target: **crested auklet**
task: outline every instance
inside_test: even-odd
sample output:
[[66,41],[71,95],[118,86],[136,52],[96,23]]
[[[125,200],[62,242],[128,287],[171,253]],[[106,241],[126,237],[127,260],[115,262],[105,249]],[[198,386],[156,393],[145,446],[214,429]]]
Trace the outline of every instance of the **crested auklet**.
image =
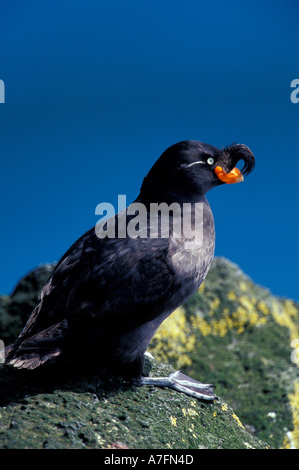
[[[55,366],[83,365],[109,377],[122,375],[138,385],[149,384],[170,387],[202,399],[210,400],[215,398],[212,386],[200,383],[178,371],[166,378],[142,377],[144,355],[152,337],[162,321],[199,288],[209,269],[214,255],[215,237],[213,215],[205,194],[211,189],[222,184],[239,182],[254,169],[255,159],[249,148],[241,144],[236,144],[220,149],[198,141],[188,140],[173,145],[166,150],[155,163],[143,181],[139,195],[132,205],[112,218],[91,229],[75,242],[57,264],[49,280],[41,291],[39,302],[15,343],[6,348],[6,364],[19,368],[34,369],[51,364]],[[176,221],[183,222],[184,217],[192,220],[186,230],[179,233],[173,232]],[[163,203],[166,211],[158,210],[158,222],[153,231],[152,208],[161,208]],[[147,216],[141,220],[134,218],[143,207]],[[235,165],[243,159],[243,167],[240,171]],[[196,223],[197,208],[201,209],[198,223]],[[109,227],[113,227],[113,237],[109,235]],[[165,216],[169,224],[164,224]],[[129,223],[134,230],[129,231]],[[117,233],[121,225],[121,235]],[[141,222],[147,226],[141,228]]]

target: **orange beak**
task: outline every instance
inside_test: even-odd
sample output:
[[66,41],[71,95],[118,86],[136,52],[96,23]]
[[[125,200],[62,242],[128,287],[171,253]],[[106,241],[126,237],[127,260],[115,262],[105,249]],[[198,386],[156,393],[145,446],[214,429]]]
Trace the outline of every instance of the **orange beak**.
[[234,168],[228,173],[227,173],[219,166],[215,167],[215,172],[218,178],[223,182],[230,184],[241,182],[245,179],[244,178],[241,172],[238,168]]

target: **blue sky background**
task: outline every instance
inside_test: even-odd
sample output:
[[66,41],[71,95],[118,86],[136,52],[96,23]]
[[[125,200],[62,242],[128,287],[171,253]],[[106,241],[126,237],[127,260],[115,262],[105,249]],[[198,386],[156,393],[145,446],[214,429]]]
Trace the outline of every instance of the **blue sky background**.
[[299,43],[299,5],[297,1],[265,1],[133,0],[12,1],[2,0],[0,7],[0,79],[5,81],[6,103],[0,105],[0,199],[1,219],[0,242],[0,294],[9,293],[21,277],[41,263],[57,261],[74,241],[98,221],[94,208],[101,202],[117,203],[117,194],[126,194],[128,204],[137,196],[143,178],[159,155],[169,146],[184,139],[200,140],[221,147],[236,141],[248,145],[256,155],[256,169],[243,184],[220,186],[208,194],[216,225],[216,255],[226,257],[236,263],[256,282],[269,288],[274,294],[299,300],[298,283],[298,159],[299,104],[290,102],[291,81],[299,77],[298,47]]

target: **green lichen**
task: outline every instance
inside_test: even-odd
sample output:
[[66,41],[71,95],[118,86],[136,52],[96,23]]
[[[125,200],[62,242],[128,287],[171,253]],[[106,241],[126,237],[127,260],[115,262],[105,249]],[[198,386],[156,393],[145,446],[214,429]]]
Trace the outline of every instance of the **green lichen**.
[[[299,338],[299,305],[293,300],[276,298],[268,290],[256,285],[235,265],[225,259],[217,258],[198,292],[162,324],[150,346],[150,350],[158,360],[168,363],[203,382],[214,383],[220,400],[214,403],[197,402],[174,391],[152,388],[119,386],[105,390],[97,377],[59,384],[47,379],[43,385],[10,378],[7,372],[0,371],[0,447],[15,448],[173,448],[247,448],[265,446],[264,441],[277,448],[299,448],[298,397],[298,362],[294,361],[294,341]],[[40,290],[51,273],[53,265],[42,266],[25,277],[17,286],[12,295],[0,297],[0,337],[7,345],[18,335],[35,305]],[[153,367],[155,375],[167,375],[173,368],[156,363]]]
[[[189,357],[184,364],[184,371],[201,381],[216,383],[218,394],[231,404],[248,429],[275,447],[283,447],[291,439],[293,445],[298,445],[298,422],[294,402],[299,381],[298,366],[291,359],[292,350],[291,341],[299,337],[299,306],[293,300],[276,298],[267,290],[254,284],[237,266],[224,259],[218,258],[214,263],[205,281],[196,294],[166,320],[151,345],[151,351],[155,356],[157,344],[159,344],[159,358],[164,361],[168,360],[177,368],[181,358]],[[195,345],[190,352],[190,344]],[[176,336],[177,342],[171,341]],[[192,340],[189,344],[188,337]]]
[[[99,448],[104,449],[124,448],[129,449],[187,449],[210,448],[228,449],[265,448],[270,447],[246,431],[230,407],[221,400],[210,402],[202,402],[172,390],[154,387],[133,387],[121,381],[104,387],[98,377],[94,376],[82,379],[73,379],[48,383],[46,379],[28,379],[28,374],[18,376],[17,372],[2,368],[0,384],[0,448],[13,449],[62,449],[66,448],[85,449]],[[151,360],[151,373],[155,375],[168,375],[172,368]]]

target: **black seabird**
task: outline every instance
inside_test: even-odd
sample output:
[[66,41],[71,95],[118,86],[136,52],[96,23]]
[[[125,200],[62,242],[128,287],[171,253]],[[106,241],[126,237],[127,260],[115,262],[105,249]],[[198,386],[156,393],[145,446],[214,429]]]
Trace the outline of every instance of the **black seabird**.
[[[168,386],[202,399],[212,400],[215,396],[211,385],[202,384],[178,372],[166,378],[142,377],[144,355],[151,339],[161,322],[197,290],[207,274],[213,258],[215,240],[213,214],[205,195],[207,191],[222,184],[239,182],[253,170],[255,161],[252,153],[246,145],[237,144],[221,149],[196,141],[183,141],[168,148],[158,159],[144,179],[139,195],[133,205],[101,224],[102,236],[98,227],[91,229],[75,242],[60,260],[49,280],[41,291],[39,302],[15,343],[6,348],[6,363],[17,368],[34,369],[47,365],[82,364],[107,376],[121,375],[140,385],[149,384]],[[141,203],[147,210],[145,231],[136,235],[123,234],[123,223],[140,229],[132,211],[132,206],[139,208]],[[179,211],[166,210],[169,224],[167,237],[163,226],[163,210],[158,213],[158,224],[153,233],[149,209],[162,203],[169,209],[174,202]],[[174,234],[174,227],[177,220],[183,221],[183,213],[193,219],[188,233]],[[198,230],[191,232],[195,225],[196,206],[203,208]],[[109,236],[108,226],[117,231],[122,223],[122,236]],[[243,167],[240,171],[235,165],[243,159]]]

